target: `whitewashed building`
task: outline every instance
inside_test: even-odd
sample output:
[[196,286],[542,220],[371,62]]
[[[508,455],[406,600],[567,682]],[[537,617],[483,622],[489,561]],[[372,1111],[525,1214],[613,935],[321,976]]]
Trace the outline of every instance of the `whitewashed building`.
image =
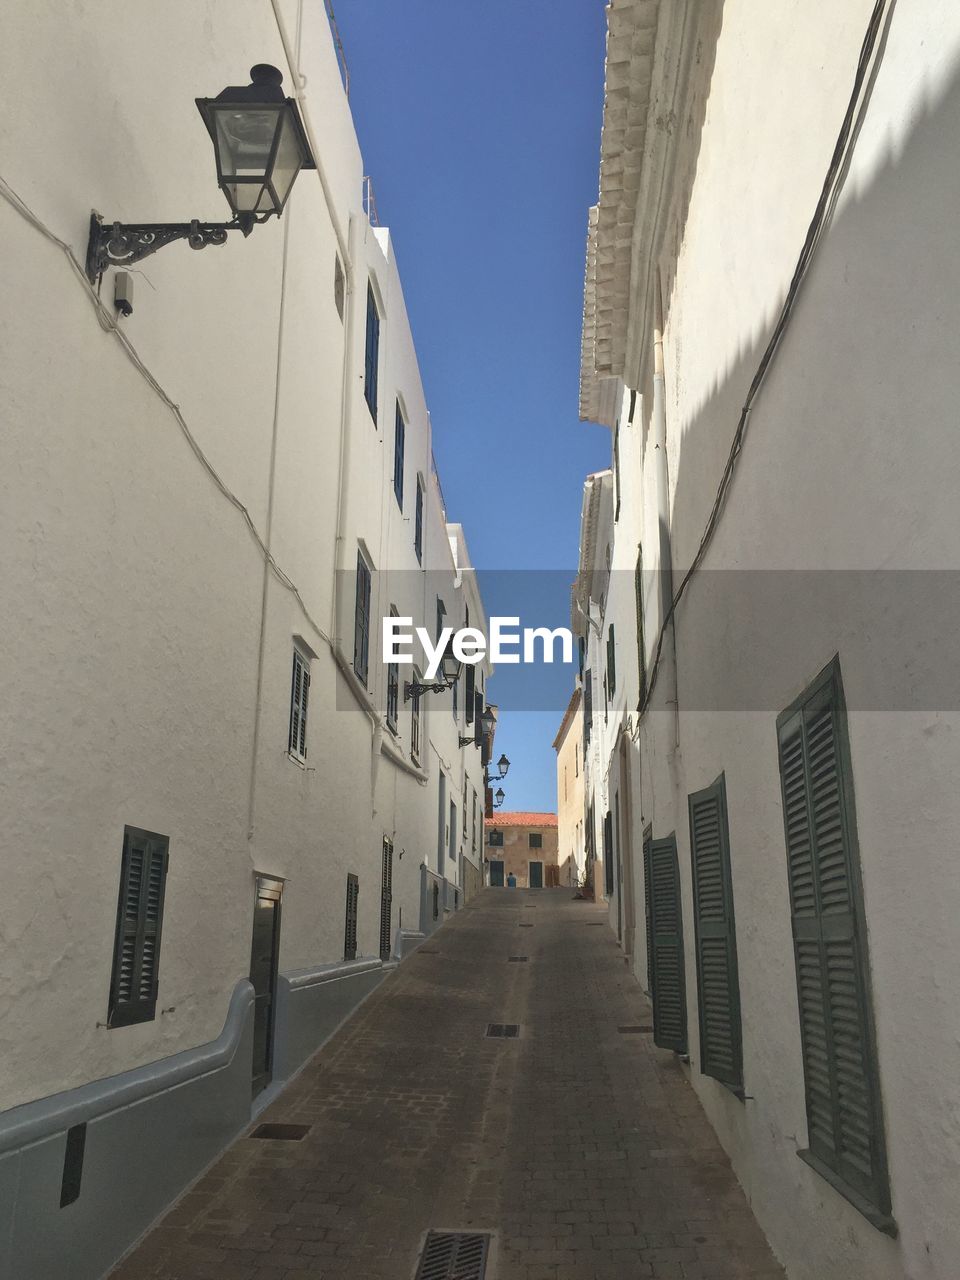
[[956,431],[960,286],[955,218],[960,192],[955,152],[960,102],[960,10],[946,3],[788,3],[613,0],[609,22],[599,202],[589,219],[580,416],[611,429],[611,474],[586,481],[578,584],[585,686],[594,692],[585,792],[613,926],[654,1004],[655,1037],[689,1077],[790,1280],[953,1280],[960,1271],[960,1074],[956,1071],[960,997],[960,880],[955,869],[958,745],[955,570],[960,559],[960,439]]
[[[0,51],[0,222],[6,270],[0,312],[3,739],[0,802],[5,824],[4,892],[0,906],[0,1274],[23,1280],[101,1276],[406,952],[480,884],[483,773],[475,728],[489,667],[465,669],[455,691],[404,696],[418,669],[382,662],[380,620],[393,610],[433,632],[441,600],[448,621],[486,625],[462,526],[449,522],[432,459],[431,431],[391,239],[364,211],[364,170],[324,8],[297,0],[173,0],[161,6],[14,7],[6,13]],[[116,270],[89,285],[83,271],[92,206],[108,223],[227,221],[210,140],[193,99],[246,83],[248,67],[263,62],[281,70],[316,167],[300,171],[283,215],[196,253],[181,240],[131,266],[132,314],[114,305]]]

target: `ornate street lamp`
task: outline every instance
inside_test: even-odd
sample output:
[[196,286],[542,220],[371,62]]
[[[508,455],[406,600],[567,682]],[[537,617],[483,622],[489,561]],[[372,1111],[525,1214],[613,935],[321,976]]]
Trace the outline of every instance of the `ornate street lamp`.
[[474,734],[460,737],[459,742],[460,747],[473,745],[482,750],[486,741],[493,732],[497,721],[496,711],[489,706],[483,709],[483,695],[477,692],[474,713]]
[[228,223],[201,222],[144,224],[103,223],[99,215],[92,215],[85,273],[92,282],[109,266],[124,266],[136,262],[175,240],[186,239],[194,250],[225,243],[229,231],[238,229],[247,237],[256,224],[281,214],[300,169],[316,167],[295,99],[283,97],[282,72],[267,63],[252,67],[250,85],[227,87],[215,99],[195,99],[213,143],[219,184],[233,211],[235,217]]
[[494,795],[494,800],[493,807],[496,808],[502,807],[505,798],[505,794],[502,788],[498,788]]
[[452,646],[448,644],[441,660],[441,671],[442,679],[431,682],[404,682],[404,702],[412,698],[416,699],[428,692],[440,693],[448,691],[459,679],[463,664],[453,653]]

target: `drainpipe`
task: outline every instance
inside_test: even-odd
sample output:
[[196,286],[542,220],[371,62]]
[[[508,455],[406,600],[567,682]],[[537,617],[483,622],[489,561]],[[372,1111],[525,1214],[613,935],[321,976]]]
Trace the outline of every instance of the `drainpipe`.
[[[673,577],[670,523],[670,504],[666,436],[664,362],[663,357],[663,319],[661,281],[658,267],[655,280],[654,367],[653,386],[652,422],[659,542],[659,603],[661,620],[666,618],[673,600]],[[670,622],[675,718],[675,747],[679,747],[679,714],[676,651],[675,622]]]

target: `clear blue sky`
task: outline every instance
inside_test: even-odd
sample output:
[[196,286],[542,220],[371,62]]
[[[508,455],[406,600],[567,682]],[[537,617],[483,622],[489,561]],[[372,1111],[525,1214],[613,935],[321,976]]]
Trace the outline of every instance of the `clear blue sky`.
[[[350,73],[350,100],[381,223],[392,231],[434,431],[434,445],[449,516],[464,525],[474,563],[482,570],[550,570],[551,617],[535,621],[560,626],[566,618],[565,584],[576,570],[582,485],[586,473],[609,465],[610,432],[578,421],[579,355],[587,209],[596,201],[604,66],[605,15],[600,0],[338,0],[334,4]],[[573,676],[556,681],[556,704],[546,711],[522,710],[516,679],[492,681],[489,694],[502,707],[496,749],[511,758],[505,809],[555,809],[556,800],[554,738]]]

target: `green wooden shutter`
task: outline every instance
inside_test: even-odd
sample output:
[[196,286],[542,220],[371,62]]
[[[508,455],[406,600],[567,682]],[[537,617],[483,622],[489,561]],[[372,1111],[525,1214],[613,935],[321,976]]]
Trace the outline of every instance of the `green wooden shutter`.
[[612,813],[608,810],[604,818],[603,838],[604,850],[605,892],[608,899],[613,897],[614,890]]
[[654,980],[654,962],[652,912],[652,877],[650,857],[650,851],[652,840],[652,830],[648,827],[644,832],[642,849],[644,878],[644,895],[646,938],[647,966],[647,990],[652,996]]
[[344,960],[352,960],[356,958],[357,950],[359,882],[356,874],[348,873],[347,877],[345,922]]
[[710,787],[688,796],[698,980],[701,1071],[743,1093],[742,1042],[736,941],[726,804],[725,781],[722,774]]
[[117,1027],[154,1019],[158,994],[160,941],[168,857],[167,837],[129,827],[125,828],[114,959],[107,1024]]
[[675,834],[650,842],[651,909],[653,937],[653,970],[654,1040],[657,1045],[681,1053],[687,1053],[686,1001],[681,897],[678,861]]
[[882,1229],[896,1234],[892,1220],[874,1036],[852,782],[839,663],[835,660],[794,705],[778,718],[779,756],[805,1085],[809,1151],[799,1153]]

